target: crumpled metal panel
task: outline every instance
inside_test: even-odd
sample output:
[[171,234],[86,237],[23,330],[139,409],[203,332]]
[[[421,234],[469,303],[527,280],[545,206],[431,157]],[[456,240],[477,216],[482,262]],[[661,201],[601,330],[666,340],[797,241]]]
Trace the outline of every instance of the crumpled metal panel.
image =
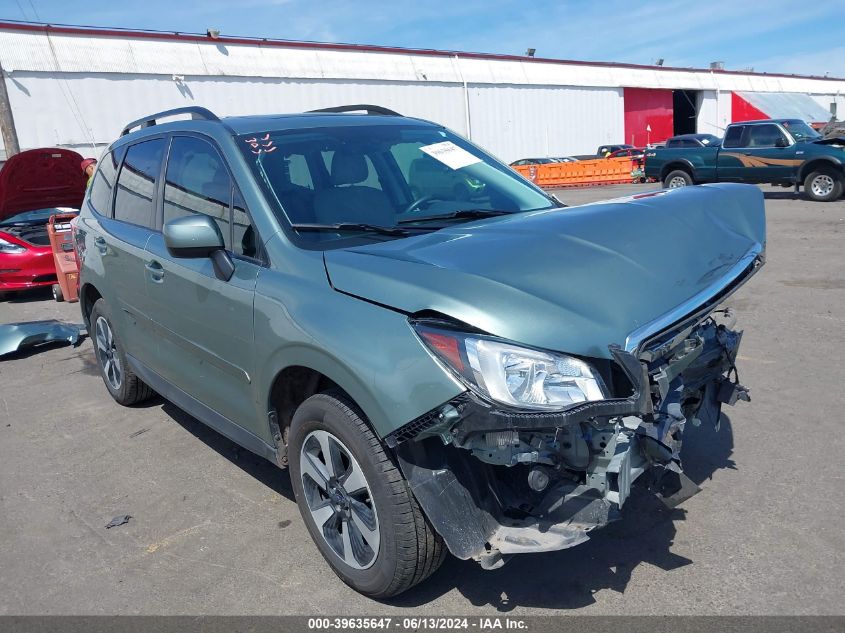
[[0,325],[0,357],[19,351],[46,343],[55,342],[66,342],[72,345],[76,345],[85,332],[84,326],[66,323],[55,320],[38,321],[6,324]]

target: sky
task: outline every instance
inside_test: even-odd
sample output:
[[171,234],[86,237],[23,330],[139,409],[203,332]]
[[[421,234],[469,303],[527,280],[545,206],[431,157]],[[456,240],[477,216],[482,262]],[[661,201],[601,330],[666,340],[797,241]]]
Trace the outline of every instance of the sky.
[[794,0],[667,0],[662,2],[645,0],[532,0],[526,3],[515,0],[213,0],[126,0],[106,2],[99,0],[0,0],[0,19],[27,20],[80,25],[137,28],[187,32],[205,32],[207,28],[218,28],[222,35],[260,37],[524,55],[528,47],[535,48],[537,57],[651,64],[662,57],[665,66],[706,67],[713,61],[723,61],[728,69],[845,77],[845,40],[842,36],[845,0],[814,0],[805,4]]

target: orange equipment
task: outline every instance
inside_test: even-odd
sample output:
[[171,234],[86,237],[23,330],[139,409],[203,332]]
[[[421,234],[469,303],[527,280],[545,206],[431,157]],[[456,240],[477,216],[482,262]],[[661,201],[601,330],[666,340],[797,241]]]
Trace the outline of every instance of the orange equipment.
[[581,186],[630,183],[632,179],[632,170],[633,166],[631,157],[583,159],[575,162],[514,166],[513,168],[525,177],[541,187],[549,188],[575,186]]
[[64,301],[73,302],[78,301],[78,266],[74,247],[70,221],[75,218],[77,214],[55,214],[48,219],[47,230],[54,257],[58,283],[52,284],[53,298],[58,302]]

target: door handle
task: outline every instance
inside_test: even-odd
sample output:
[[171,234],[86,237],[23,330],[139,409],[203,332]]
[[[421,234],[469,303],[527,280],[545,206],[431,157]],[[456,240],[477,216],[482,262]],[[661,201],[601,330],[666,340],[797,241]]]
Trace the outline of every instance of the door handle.
[[146,269],[151,280],[156,283],[160,283],[163,281],[164,273],[165,272],[159,261],[153,260],[144,264],[145,269]]
[[107,250],[107,243],[103,237],[97,237],[94,241],[95,246],[101,254],[106,254]]

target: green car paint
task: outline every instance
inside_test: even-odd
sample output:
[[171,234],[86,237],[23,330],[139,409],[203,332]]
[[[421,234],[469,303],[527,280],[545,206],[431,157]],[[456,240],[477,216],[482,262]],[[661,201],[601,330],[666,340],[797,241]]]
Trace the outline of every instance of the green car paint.
[[[730,375],[742,335],[717,321],[714,309],[765,262],[765,215],[762,194],[753,186],[726,184],[651,193],[577,207],[566,207],[466,140],[433,123],[386,114],[312,114],[218,119],[194,107],[195,120],[155,124],[156,114],[109,146],[83,204],[74,237],[80,262],[80,305],[90,329],[93,307],[102,299],[131,371],[155,391],[244,447],[283,466],[288,464],[286,431],[299,404],[312,393],[340,390],[362,414],[402,472],[428,520],[453,554],[496,568],[512,552],[558,550],[584,541],[592,528],[605,524],[623,504],[632,482],[651,466],[680,474],[680,438],[685,420],[717,422],[721,406],[748,396]],[[532,495],[546,494],[536,514],[518,520],[468,482],[493,477],[513,467],[528,469]],[[557,477],[569,467],[578,480]]]

